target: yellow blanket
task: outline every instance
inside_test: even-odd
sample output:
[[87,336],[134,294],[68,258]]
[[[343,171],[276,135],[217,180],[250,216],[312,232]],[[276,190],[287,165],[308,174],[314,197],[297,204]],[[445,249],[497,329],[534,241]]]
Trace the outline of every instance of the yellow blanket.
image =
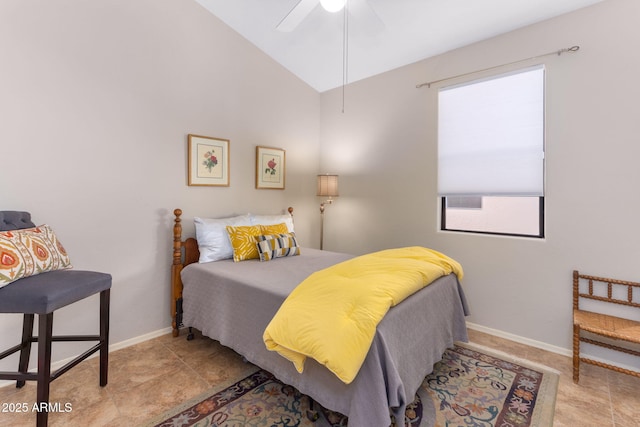
[[297,286],[284,302],[264,332],[263,338],[267,348],[278,353],[293,362],[298,372],[303,372],[305,357],[311,357],[324,365],[347,384],[354,379],[364,361],[376,331],[377,325],[390,308],[438,278],[453,272],[462,280],[463,272],[458,262],[436,251],[421,247],[408,247],[382,251],[360,256],[314,273]]

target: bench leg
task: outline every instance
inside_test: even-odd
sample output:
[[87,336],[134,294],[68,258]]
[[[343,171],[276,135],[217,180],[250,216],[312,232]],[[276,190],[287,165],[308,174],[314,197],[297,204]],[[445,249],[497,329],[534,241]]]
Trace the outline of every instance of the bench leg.
[[[23,373],[28,373],[28,368],[29,360],[31,352],[31,342],[33,334],[34,314],[24,314],[22,338],[19,363],[18,372]],[[15,383],[17,388],[22,388],[26,382],[25,380],[19,380]]]
[[37,403],[38,407],[37,416],[37,427],[46,427],[48,422],[48,412],[49,396],[51,376],[51,354],[52,334],[53,312],[46,314],[39,314],[38,349],[37,397]]
[[580,357],[580,327],[574,324],[573,327],[573,381],[578,384],[579,381]]
[[100,357],[100,386],[103,387],[107,385],[108,375],[109,327],[109,317],[110,295],[110,290],[108,289],[100,292],[100,351],[99,349]]

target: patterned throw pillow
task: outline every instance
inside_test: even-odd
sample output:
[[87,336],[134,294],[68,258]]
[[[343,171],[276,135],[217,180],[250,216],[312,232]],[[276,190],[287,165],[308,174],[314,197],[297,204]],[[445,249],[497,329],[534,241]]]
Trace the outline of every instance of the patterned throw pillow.
[[65,269],[73,267],[64,248],[51,228],[47,224],[32,228],[0,232],[0,288],[21,278],[32,276],[49,271]]
[[251,221],[250,225],[268,225],[284,223],[287,227],[287,231],[284,233],[290,233],[295,231],[294,228],[293,218],[291,214],[271,215],[257,215],[249,214]]
[[233,249],[233,258],[235,262],[259,258],[259,254],[256,245],[255,236],[266,234],[277,234],[282,232],[287,233],[287,225],[283,223],[279,224],[266,226],[262,225],[246,226],[226,226]]
[[279,233],[281,234],[269,235],[264,235],[256,236],[255,239],[258,243],[256,245],[259,255],[261,261],[269,261],[275,258],[300,255],[300,248],[297,243],[295,233]]
[[260,226],[226,226],[227,231],[233,248],[233,258],[235,262],[259,258],[255,243],[254,236],[261,234]]
[[284,223],[278,223],[280,224],[268,225],[260,225],[261,229],[261,234],[267,235],[268,234],[282,234],[289,233],[288,226]]

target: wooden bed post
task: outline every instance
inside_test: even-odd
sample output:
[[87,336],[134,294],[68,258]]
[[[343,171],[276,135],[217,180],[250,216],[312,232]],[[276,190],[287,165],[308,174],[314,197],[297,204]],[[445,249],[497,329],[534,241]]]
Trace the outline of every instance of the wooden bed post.
[[182,316],[183,312],[182,305],[183,284],[181,278],[181,272],[184,267],[192,263],[198,262],[200,256],[197,242],[195,238],[191,237],[182,240],[182,226],[181,221],[182,209],[174,209],[175,216],[173,230],[173,257],[171,272],[171,301],[172,333],[174,337],[179,336],[179,329],[182,325]]
[[178,308],[177,306],[182,297],[182,284],[180,274],[183,267],[182,260],[182,234],[181,217],[182,213],[181,209],[175,209],[174,212],[175,217],[173,229],[173,260],[171,272],[171,283],[172,295],[171,300],[172,332],[173,336],[175,337],[179,336],[179,331],[180,323],[177,317],[178,315]]

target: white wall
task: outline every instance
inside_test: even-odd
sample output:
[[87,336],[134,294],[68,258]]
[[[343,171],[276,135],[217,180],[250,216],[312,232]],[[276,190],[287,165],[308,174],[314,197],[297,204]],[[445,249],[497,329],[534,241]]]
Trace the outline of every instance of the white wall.
[[[347,86],[345,111],[342,115],[340,89],[320,95],[283,69],[194,2],[161,0],[90,2],[79,0],[0,1],[0,209],[31,210],[36,221],[51,224],[65,245],[76,268],[105,271],[113,274],[112,313],[112,344],[168,327],[172,209],[182,207],[186,234],[193,233],[191,217],[248,212],[269,213],[296,206],[296,230],[306,244],[318,246],[318,200],[314,197],[316,171],[340,174],[340,199],[326,210],[324,247],[356,254],[389,247],[419,244],[442,250],[462,262],[467,275],[463,281],[472,310],[470,322],[564,348],[570,347],[571,301],[570,274],[574,267],[594,274],[638,280],[640,200],[637,195],[640,122],[637,118],[640,32],[636,29],[640,6],[635,0],[613,0]],[[547,58],[547,92],[546,239],[542,241],[438,232],[436,184],[436,89],[415,89],[416,84],[575,45],[582,46],[577,54]],[[203,188],[186,186],[186,144],[188,132],[231,139],[231,187]],[[287,190],[254,190],[255,145],[277,146],[287,149]],[[56,331],[64,333],[91,331],[97,324],[97,298],[62,310],[56,317]],[[0,319],[0,347],[16,343],[21,319],[3,314]],[[53,356],[58,360],[75,353],[75,347],[58,349]]]
[[[578,269],[591,274],[640,281],[640,200],[638,196],[640,145],[640,121],[638,117],[640,58],[636,53],[640,45],[640,3],[635,0],[611,0],[350,85],[346,89],[345,113],[341,113],[341,89],[322,94],[321,143],[322,147],[321,171],[340,174],[340,199],[326,210],[325,248],[355,253],[395,246],[418,244],[441,250],[459,260],[465,268],[464,286],[472,311],[469,322],[569,350],[571,343],[571,270]],[[572,46],[580,45],[579,53],[548,57],[521,66],[543,62],[547,68],[546,133],[546,238],[542,240],[438,232],[439,202],[436,192],[437,162],[437,87],[416,89],[416,84],[498,65]]]
[[[173,208],[183,208],[185,234],[193,234],[192,216],[221,216],[237,213],[281,213],[289,205],[296,207],[296,229],[302,241],[317,246],[319,222],[314,192],[319,150],[319,94],[281,67],[193,1],[149,0],[86,1],[82,0],[3,0],[0,4],[0,210],[29,210],[37,223],[48,222],[59,236],[77,269],[91,269],[112,273],[111,342],[116,343],[171,326],[169,274],[171,261]],[[191,133],[230,139],[230,187],[187,187],[187,134]],[[285,148],[287,157],[286,190],[255,190],[255,145]],[[60,310],[56,315],[54,331],[61,333],[97,331],[97,297]],[[21,317],[3,314],[0,319],[0,348],[18,343]],[[54,345],[54,359],[61,360],[77,352],[74,345]],[[0,371],[15,367],[12,360],[0,363]]]

